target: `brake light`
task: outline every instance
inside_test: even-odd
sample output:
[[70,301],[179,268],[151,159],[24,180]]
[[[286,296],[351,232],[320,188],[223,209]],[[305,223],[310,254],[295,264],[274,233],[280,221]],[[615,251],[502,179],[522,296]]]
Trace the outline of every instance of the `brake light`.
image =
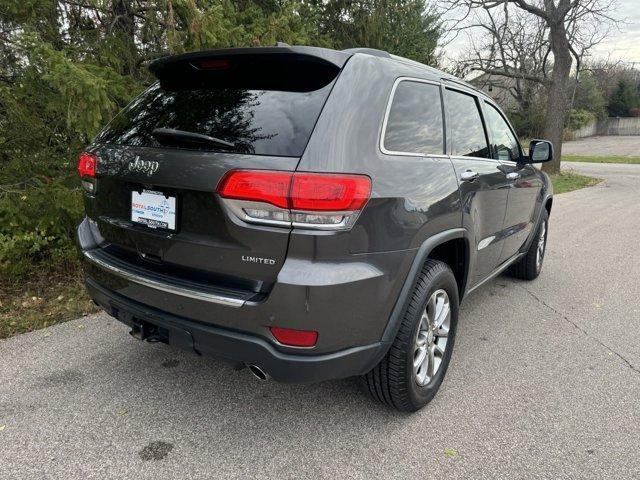
[[288,193],[290,188],[291,178],[291,173],[287,172],[273,171],[263,171],[237,170],[227,173],[220,183],[218,189],[218,193],[224,198],[240,200],[264,202],[283,208],[288,208]]
[[349,229],[370,197],[371,183],[369,177],[363,175],[251,170],[235,170],[227,173],[218,186],[217,191],[234,213],[247,222],[318,229]]
[[95,178],[97,169],[98,157],[94,154],[86,152],[82,152],[79,156],[78,161],[77,170],[81,178],[82,177],[88,177]]
[[300,330],[277,327],[270,327],[270,330],[276,340],[280,343],[284,345],[300,347],[312,347],[316,345],[318,334],[316,331],[312,331]]
[[300,173],[294,173],[290,194],[291,208],[295,210],[318,211],[351,211],[360,210],[365,204],[369,198],[371,186],[369,177],[358,175],[352,175]]
[[218,59],[213,58],[209,59],[204,59],[197,62],[198,69],[209,70],[221,70],[228,69],[230,65],[229,60],[225,59]]

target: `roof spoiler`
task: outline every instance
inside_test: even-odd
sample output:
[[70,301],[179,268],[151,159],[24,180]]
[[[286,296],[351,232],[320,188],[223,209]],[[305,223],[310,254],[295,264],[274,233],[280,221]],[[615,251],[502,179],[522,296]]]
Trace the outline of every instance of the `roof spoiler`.
[[164,88],[236,88],[295,91],[310,91],[319,89],[333,81],[352,53],[314,47],[290,46],[239,48],[196,52],[164,57],[154,61],[149,65],[149,69],[160,81]]

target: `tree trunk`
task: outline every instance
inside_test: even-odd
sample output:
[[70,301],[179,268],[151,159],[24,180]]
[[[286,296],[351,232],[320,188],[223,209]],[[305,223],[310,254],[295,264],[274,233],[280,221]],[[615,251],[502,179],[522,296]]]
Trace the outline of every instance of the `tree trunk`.
[[120,74],[135,76],[137,63],[137,48],[135,42],[135,38],[136,28],[133,7],[131,0],[113,0],[111,8],[113,19],[113,29],[115,34],[122,42],[122,51],[124,55],[122,68]]
[[560,23],[550,27],[550,39],[554,60],[551,80],[548,90],[547,107],[545,121],[544,138],[552,142],[554,146],[554,159],[550,162],[543,164],[543,170],[549,173],[558,173],[560,169],[563,135],[567,104],[567,82],[569,82],[572,59],[566,32],[564,25]]

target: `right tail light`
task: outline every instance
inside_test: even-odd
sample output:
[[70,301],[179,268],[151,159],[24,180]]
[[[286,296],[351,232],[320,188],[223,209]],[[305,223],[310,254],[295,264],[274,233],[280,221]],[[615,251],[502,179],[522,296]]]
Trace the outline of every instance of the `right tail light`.
[[231,211],[244,221],[259,224],[329,230],[342,230],[351,228],[370,197],[371,189],[371,179],[364,175],[273,171],[259,170],[232,170],[223,177],[218,186],[217,192]]

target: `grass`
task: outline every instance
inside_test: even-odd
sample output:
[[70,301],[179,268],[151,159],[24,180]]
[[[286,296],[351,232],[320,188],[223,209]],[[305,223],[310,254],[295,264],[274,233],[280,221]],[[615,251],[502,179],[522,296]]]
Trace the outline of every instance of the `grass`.
[[603,163],[611,163],[634,164],[640,164],[640,157],[620,156],[604,156],[582,155],[562,155],[562,161],[573,162]]
[[602,179],[583,175],[570,171],[565,171],[550,176],[553,184],[555,194],[559,194],[595,185],[599,183]]
[[80,274],[70,277],[49,278],[36,282],[14,282],[0,285],[0,338],[5,338],[18,334],[40,329],[98,311],[86,293]]

